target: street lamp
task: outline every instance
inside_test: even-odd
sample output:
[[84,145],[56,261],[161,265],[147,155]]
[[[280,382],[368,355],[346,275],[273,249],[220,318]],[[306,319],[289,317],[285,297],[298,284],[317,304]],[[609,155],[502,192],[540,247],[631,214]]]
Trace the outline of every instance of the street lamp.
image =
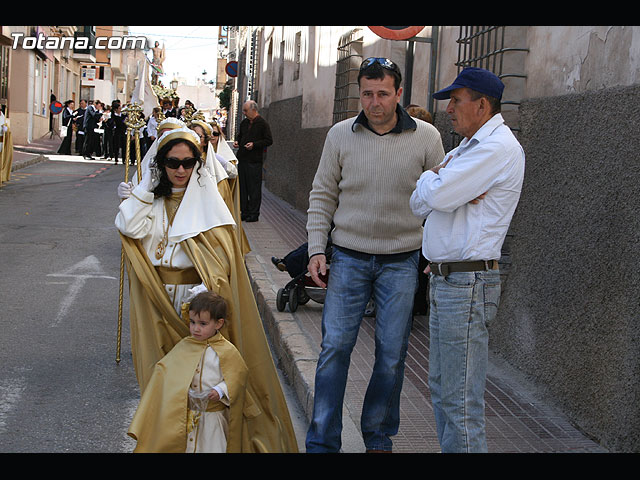
[[178,84],[178,80],[174,78],[170,83],[172,90],[177,90]]

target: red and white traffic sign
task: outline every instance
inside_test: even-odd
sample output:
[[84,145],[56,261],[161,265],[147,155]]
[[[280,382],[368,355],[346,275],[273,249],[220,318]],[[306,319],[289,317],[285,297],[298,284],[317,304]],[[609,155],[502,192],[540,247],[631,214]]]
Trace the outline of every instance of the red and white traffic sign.
[[406,40],[415,36],[426,27],[422,26],[369,26],[368,28],[382,38],[393,40]]

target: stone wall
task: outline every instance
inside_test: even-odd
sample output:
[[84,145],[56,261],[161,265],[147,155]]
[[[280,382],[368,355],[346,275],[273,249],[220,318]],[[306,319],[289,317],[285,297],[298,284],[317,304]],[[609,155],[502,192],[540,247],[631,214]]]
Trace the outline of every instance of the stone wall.
[[519,139],[526,153],[526,170],[522,196],[511,226],[512,240],[510,245],[512,265],[495,324],[490,327],[492,349],[527,375],[583,429],[612,451],[640,451],[640,198],[638,194],[640,183],[640,129],[640,85],[538,99],[522,101]]
[[302,96],[271,103],[266,110],[261,110],[261,114],[266,118],[271,128],[273,137],[273,145],[267,150],[267,159],[264,164],[264,177],[265,185],[270,191],[302,212],[306,212],[308,205],[308,197],[321,155],[326,135],[330,127],[301,129],[301,122]]

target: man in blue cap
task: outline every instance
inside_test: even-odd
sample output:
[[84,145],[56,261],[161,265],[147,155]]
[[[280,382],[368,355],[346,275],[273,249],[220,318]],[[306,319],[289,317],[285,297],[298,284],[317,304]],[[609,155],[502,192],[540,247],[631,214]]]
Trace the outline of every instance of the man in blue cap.
[[504,85],[496,75],[484,69],[470,67],[464,69],[451,85],[432,95],[437,100],[450,99],[446,111],[456,132],[464,137],[459,146],[447,154],[441,164],[422,174],[411,197],[411,207],[415,215],[426,218],[423,236],[423,255],[429,260],[430,284],[430,337],[429,382],[439,441],[443,452],[487,452],[484,412],[484,394],[488,355],[488,325],[495,318],[500,296],[500,279],[498,263],[505,236],[520,196],[524,173],[525,156],[522,148],[500,114],[500,106]]

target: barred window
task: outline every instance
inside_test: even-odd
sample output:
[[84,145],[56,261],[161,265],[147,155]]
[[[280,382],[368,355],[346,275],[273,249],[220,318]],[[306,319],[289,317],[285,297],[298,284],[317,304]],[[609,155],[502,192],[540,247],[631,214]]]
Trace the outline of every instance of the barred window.
[[336,77],[334,98],[333,121],[334,124],[345,119],[356,116],[359,112],[359,96],[357,80],[360,65],[362,61],[363,53],[363,35],[361,29],[357,28],[342,36],[339,42],[338,49],[338,57],[336,65]]
[[[460,26],[458,40],[458,60],[455,64],[458,68],[458,74],[464,67],[478,67],[491,71],[504,81],[506,78],[527,79],[520,62],[514,61],[513,56],[507,59],[504,55],[513,52],[528,52],[528,49],[513,46],[523,42],[524,32],[518,27],[494,26]],[[517,122],[514,118],[517,114],[517,109],[520,103],[520,85],[515,86],[505,82],[506,88],[501,102],[504,117],[504,106],[513,106],[511,110],[513,120],[509,122],[512,130],[518,131]],[[458,144],[461,139],[458,134],[454,134],[454,145]]]

